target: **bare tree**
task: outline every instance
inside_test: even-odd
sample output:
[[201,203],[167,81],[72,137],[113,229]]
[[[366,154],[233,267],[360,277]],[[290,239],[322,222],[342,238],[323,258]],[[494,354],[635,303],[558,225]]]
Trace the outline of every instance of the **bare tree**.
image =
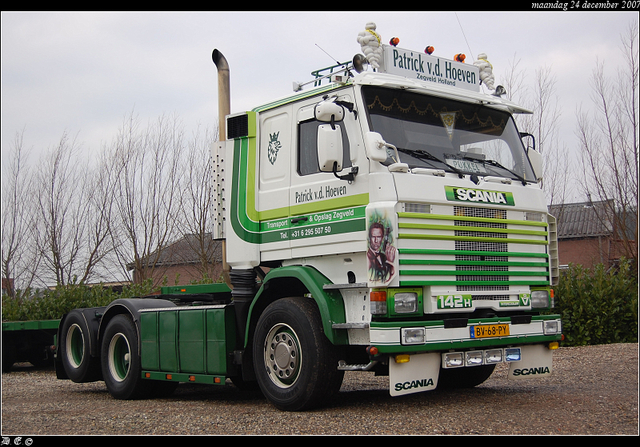
[[543,159],[543,186],[547,199],[548,205],[554,205],[558,203],[565,203],[572,191],[571,187],[572,165],[569,156],[569,151],[565,143],[560,141],[559,126],[561,115],[557,100],[556,85],[556,78],[552,73],[550,67],[542,67],[536,71],[536,76],[533,129],[537,137],[537,143],[539,151],[544,154]]
[[211,210],[213,198],[211,155],[211,146],[217,138],[217,129],[212,132],[206,130],[203,136],[200,131],[196,132],[188,146],[188,150],[185,156],[184,171],[184,183],[181,206],[182,210],[176,223],[189,246],[194,260],[197,260],[197,268],[200,275],[214,280],[214,257],[219,249],[219,243],[213,240],[211,224]]
[[36,217],[36,223],[33,242],[42,259],[41,270],[37,277],[41,283],[63,285],[76,281],[79,276],[82,282],[90,273],[96,263],[84,265],[83,253],[87,248],[86,232],[90,206],[86,196],[89,189],[89,175],[87,166],[79,158],[79,147],[75,139],[70,139],[66,131],[56,146],[50,149],[46,155],[41,159],[34,177]]
[[32,268],[38,264],[33,251],[29,251],[30,246],[26,242],[28,238],[32,222],[31,202],[30,197],[31,190],[30,186],[28,159],[28,152],[23,145],[24,131],[16,133],[14,141],[7,156],[8,160],[2,165],[2,278],[9,295],[13,297],[15,284],[22,288],[29,287],[33,281],[36,269]]
[[521,69],[519,67],[521,60],[517,58],[517,54],[514,54],[514,59],[508,61],[509,65],[505,73],[502,83],[506,90],[509,99],[514,102],[523,105],[526,99],[527,89],[525,85],[526,73]]
[[136,117],[131,114],[125,123],[113,146],[112,159],[117,173],[116,192],[114,199],[117,216],[112,229],[113,245],[121,266],[127,275],[129,270],[134,270],[134,280],[140,282],[159,275],[161,251],[177,236],[175,215],[178,211],[181,177],[180,171],[184,141],[182,127],[175,117],[162,116],[154,123],[149,124],[146,130],[141,131]]
[[535,69],[533,85],[527,85],[527,74],[518,68],[520,60],[515,60],[509,66],[505,80],[505,87],[510,94],[512,100],[532,110],[533,115],[518,115],[516,119],[520,131],[532,134],[535,140],[536,147],[543,156],[543,188],[549,205],[565,202],[572,193],[571,188],[572,165],[566,145],[561,139],[559,132],[559,124],[561,116],[560,109],[557,101],[556,84],[556,78],[552,71],[551,67],[546,66]]
[[619,249],[624,256],[637,262],[638,212],[638,125],[637,121],[638,111],[638,29],[635,23],[628,28],[628,34],[622,36],[622,47],[627,65],[619,70],[617,81],[611,81],[605,74],[603,61],[597,61],[591,77],[592,100],[596,108],[592,115],[580,109],[576,112],[578,121],[576,133],[580,142],[582,156],[581,163],[583,173],[581,183],[584,193],[591,199],[612,203],[614,208],[600,218],[612,220],[614,235],[619,244]]
[[87,187],[85,199],[90,211],[86,216],[86,231],[84,235],[86,245],[85,254],[85,268],[80,279],[83,283],[92,280],[113,280],[117,275],[112,272],[108,263],[109,255],[115,250],[111,238],[112,223],[115,214],[114,198],[117,182],[116,171],[108,156],[108,152],[104,150],[99,153],[96,165],[90,168],[91,175],[87,180]]
[[217,246],[211,237],[209,211],[211,198],[210,147],[215,137],[211,132],[197,133],[187,146],[181,123],[176,117],[162,116],[144,128],[132,113],[125,121],[113,144],[104,147],[90,163],[82,157],[79,144],[65,132],[57,143],[33,167],[28,164],[22,134],[17,134],[8,162],[3,164],[2,227],[2,278],[17,280],[24,286],[64,285],[73,282],[86,283],[90,281],[120,279],[133,273],[136,282],[152,278],[158,283],[166,272],[166,249],[181,236],[189,235],[190,250],[197,255],[201,275],[213,276],[212,259]]

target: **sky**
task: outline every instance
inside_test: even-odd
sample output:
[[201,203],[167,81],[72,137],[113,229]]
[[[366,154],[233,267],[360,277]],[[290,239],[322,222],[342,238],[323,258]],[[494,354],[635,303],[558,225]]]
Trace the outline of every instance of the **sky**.
[[575,148],[575,118],[577,107],[591,107],[589,79],[597,60],[605,63],[605,73],[612,76],[624,63],[621,49],[621,35],[638,17],[637,12],[609,11],[582,12],[572,11],[498,12],[412,12],[364,11],[340,12],[36,12],[4,11],[1,16],[2,162],[18,132],[24,131],[24,145],[38,153],[57,144],[64,132],[76,138],[87,155],[96,152],[115,137],[126,116],[135,113],[144,124],[164,114],[176,114],[183,122],[188,135],[199,127],[214,128],[217,124],[217,72],[210,56],[214,48],[222,52],[230,64],[231,112],[236,113],[293,93],[292,82],[311,81],[311,71],[334,64],[334,60],[347,61],[362,50],[355,39],[367,22],[375,22],[384,43],[397,36],[401,48],[421,51],[428,45],[435,46],[435,54],[449,59],[461,51],[467,55],[466,63],[472,63],[479,53],[487,53],[498,85],[516,59],[531,85],[536,68],[548,66],[555,77],[562,140],[571,148]]

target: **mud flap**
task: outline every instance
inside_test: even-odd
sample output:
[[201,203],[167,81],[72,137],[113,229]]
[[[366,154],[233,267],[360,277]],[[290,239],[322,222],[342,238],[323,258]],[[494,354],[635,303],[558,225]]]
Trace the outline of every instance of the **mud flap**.
[[529,346],[521,346],[522,361],[511,362],[508,377],[508,379],[516,380],[523,379],[529,379],[537,377],[547,377],[551,375],[552,371],[552,350],[548,349],[545,345],[533,345]]
[[424,354],[410,355],[410,361],[405,363],[397,363],[392,356],[389,361],[389,387],[391,396],[396,396],[432,390],[437,387],[441,358],[440,353],[428,353]]

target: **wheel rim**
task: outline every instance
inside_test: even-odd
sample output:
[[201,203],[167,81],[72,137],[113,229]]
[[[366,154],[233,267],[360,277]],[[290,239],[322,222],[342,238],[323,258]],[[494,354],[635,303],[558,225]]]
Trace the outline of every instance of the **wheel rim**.
[[121,333],[117,333],[112,338],[109,345],[108,358],[108,364],[111,377],[118,382],[124,381],[129,373],[131,352],[129,342],[125,335]]
[[84,336],[82,331],[78,324],[72,324],[67,331],[66,342],[66,350],[69,363],[75,369],[79,368],[84,358]]
[[269,332],[265,340],[264,351],[264,360],[269,378],[275,385],[281,388],[287,388],[292,386],[296,381],[299,375],[302,359],[302,354],[298,337],[294,330],[289,326],[284,324],[276,324]]

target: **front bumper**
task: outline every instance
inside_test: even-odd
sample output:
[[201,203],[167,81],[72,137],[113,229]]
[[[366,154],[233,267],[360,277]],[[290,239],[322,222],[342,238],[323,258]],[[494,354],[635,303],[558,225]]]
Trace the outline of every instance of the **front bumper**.
[[[559,315],[546,315],[544,316],[532,316],[530,322],[524,322],[516,317],[503,317],[449,321],[444,320],[401,322],[390,321],[386,322],[370,322],[370,345],[376,347],[379,354],[422,353],[438,351],[459,350],[494,347],[515,346],[546,343],[562,340],[562,327]],[[497,329],[478,338],[475,328],[479,326]]]

